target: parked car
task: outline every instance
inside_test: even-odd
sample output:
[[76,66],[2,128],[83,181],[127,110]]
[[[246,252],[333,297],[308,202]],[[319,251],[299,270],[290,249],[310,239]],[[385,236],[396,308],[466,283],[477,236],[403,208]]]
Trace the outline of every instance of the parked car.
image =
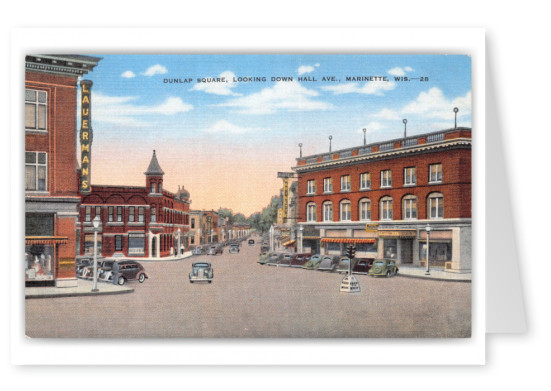
[[223,248],[219,246],[212,246],[208,248],[207,255],[212,255],[223,254]]
[[102,265],[98,270],[98,279],[104,281],[112,281],[113,272],[113,268],[115,261],[116,260],[105,260]]
[[372,267],[374,260],[373,258],[359,258],[356,263],[353,269],[353,274],[368,274],[370,268]]
[[266,264],[270,258],[270,253],[268,252],[263,252],[265,253],[261,253],[258,263],[262,265]]
[[386,259],[378,259],[374,261],[373,265],[368,272],[368,275],[373,276],[384,276],[388,277],[395,276],[398,272],[399,269],[396,264],[394,260]]
[[206,262],[197,262],[192,264],[192,270],[189,275],[189,280],[191,284],[197,281],[205,281],[212,284],[213,274],[213,269],[210,263]]
[[79,278],[81,275],[82,271],[85,267],[92,266],[93,268],[93,259],[83,258],[85,259],[80,259],[76,264],[76,274]]
[[293,258],[290,264],[291,268],[292,267],[300,268],[301,267],[310,260],[311,254],[296,254]]
[[253,239],[249,239],[248,241],[248,245],[250,246],[254,246],[255,245],[255,241]]
[[302,267],[303,269],[312,270],[317,269],[317,268],[321,262],[322,258],[323,257],[319,254],[317,254],[312,256],[311,256],[310,260],[303,265]]
[[[341,257],[339,261],[339,263],[336,269],[337,272],[340,273],[348,273],[350,269],[350,259],[347,257]],[[352,265],[352,269],[354,268],[356,260],[354,258]]]
[[279,259],[278,263],[278,267],[279,266],[289,267],[291,262],[294,257],[294,254],[290,253],[286,253]]
[[339,257],[337,256],[331,256],[327,255],[322,258],[322,259],[317,269],[317,270],[324,271],[331,271],[331,272],[335,270],[339,263]]
[[203,251],[201,247],[195,247],[192,251],[192,255],[199,255],[203,254]]
[[278,252],[272,252],[269,257],[265,263],[266,264],[272,266],[276,266],[280,263],[279,262],[283,257],[284,253]]
[[229,251],[229,253],[239,253],[240,249],[238,244],[230,244]]
[[121,261],[114,261],[112,268],[112,280],[114,284],[124,285],[125,281],[138,280],[141,284],[149,277],[144,268],[139,262],[128,260],[123,260]]
[[270,250],[270,249],[268,245],[262,245],[260,251],[262,253],[269,252]]

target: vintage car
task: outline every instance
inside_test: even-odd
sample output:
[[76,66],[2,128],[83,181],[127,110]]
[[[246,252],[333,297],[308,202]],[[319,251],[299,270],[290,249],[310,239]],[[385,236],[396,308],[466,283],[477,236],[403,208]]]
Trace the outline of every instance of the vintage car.
[[378,259],[374,261],[372,267],[368,270],[368,275],[373,276],[384,276],[388,277],[395,276],[398,272],[399,268],[396,265],[395,261],[390,259]]
[[320,265],[322,258],[323,257],[319,254],[317,254],[312,256],[311,256],[309,260],[301,267],[304,269],[311,270],[315,270]]
[[307,253],[309,254],[296,254],[293,258],[290,264],[291,267],[300,268],[306,263],[310,260],[311,254]]
[[352,274],[368,274],[370,268],[372,267],[374,260],[373,258],[358,258],[356,262],[352,272],[354,273]]
[[223,248],[219,246],[210,246],[207,251],[207,255],[215,255],[220,254],[220,256],[223,252]]
[[149,277],[144,268],[140,263],[136,261],[126,260],[120,261],[114,261],[111,272],[111,281],[115,284],[123,285],[127,281],[134,280],[138,280],[141,284]]
[[263,253],[268,252],[270,251],[270,247],[267,245],[262,245],[260,249],[260,252]]
[[255,241],[253,239],[249,239],[248,241],[248,245],[250,246],[254,246],[255,245]]
[[[339,263],[336,269],[337,273],[348,273],[350,270],[350,259],[347,257],[341,257],[339,261]],[[352,265],[352,269],[354,268],[356,259],[353,259]]]
[[103,264],[98,269],[98,280],[107,281],[112,281],[113,269],[113,265],[114,267],[115,260],[107,260],[103,262]]
[[197,262],[192,264],[192,270],[189,274],[189,280],[191,284],[197,281],[205,281],[212,284],[213,274],[213,269],[210,263],[206,262]]
[[323,256],[319,266],[318,266],[317,270],[322,271],[331,271],[331,272],[335,270],[339,263],[339,258],[338,256],[334,256],[326,255],[327,256]]
[[264,252],[260,254],[260,259],[259,257],[258,263],[262,265],[266,264],[270,257],[270,253],[268,252]]
[[199,255],[203,254],[203,251],[201,247],[195,247],[192,251],[192,255]]
[[82,271],[85,268],[91,266],[93,267],[93,259],[85,258],[77,261],[76,266],[76,273],[77,277],[81,277]]
[[283,258],[284,254],[285,253],[279,252],[272,252],[269,257],[265,263],[266,264],[272,266],[276,266],[278,265],[280,260]]
[[279,260],[277,266],[289,267],[291,262],[294,257],[294,254],[290,253],[285,253]]
[[232,243],[229,248],[229,253],[239,253],[240,250],[239,245],[240,244],[236,244]]

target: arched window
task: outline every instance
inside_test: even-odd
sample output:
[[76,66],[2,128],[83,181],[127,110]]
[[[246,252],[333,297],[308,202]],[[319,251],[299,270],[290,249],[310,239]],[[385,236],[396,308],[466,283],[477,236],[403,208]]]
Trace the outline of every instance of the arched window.
[[381,213],[380,214],[380,219],[383,220],[392,220],[393,218],[393,202],[392,197],[386,196],[381,199],[380,204]]
[[333,207],[332,203],[328,201],[323,204],[323,220],[326,221],[333,221]]
[[349,200],[342,200],[340,204],[340,221],[351,221],[351,204]]
[[371,220],[371,202],[369,199],[365,198],[359,201],[359,220],[363,221],[367,221]]
[[306,207],[306,220],[309,222],[313,222],[317,221],[316,210],[316,204],[312,202],[310,203],[308,203]]
[[151,193],[154,194],[156,193],[156,185],[155,183],[151,183]]
[[428,219],[440,219],[444,218],[444,196],[440,193],[431,193],[428,197],[427,207],[428,215]]
[[402,218],[405,220],[412,220],[417,219],[418,214],[417,211],[417,197],[413,195],[407,195],[403,197],[402,208]]

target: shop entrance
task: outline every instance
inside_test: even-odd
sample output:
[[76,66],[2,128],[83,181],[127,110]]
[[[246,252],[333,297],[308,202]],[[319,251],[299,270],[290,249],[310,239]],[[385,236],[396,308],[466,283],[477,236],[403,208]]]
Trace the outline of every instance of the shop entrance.
[[401,240],[400,243],[400,263],[403,264],[412,264],[413,262],[413,240]]

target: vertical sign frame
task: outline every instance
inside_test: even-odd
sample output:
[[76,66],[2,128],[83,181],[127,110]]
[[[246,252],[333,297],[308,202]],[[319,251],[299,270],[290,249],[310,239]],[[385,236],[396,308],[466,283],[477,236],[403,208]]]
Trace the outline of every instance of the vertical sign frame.
[[81,157],[81,167],[80,188],[80,192],[86,194],[91,192],[90,170],[91,166],[91,149],[93,133],[91,123],[91,90],[93,82],[89,80],[83,80],[80,82],[81,90],[81,122],[80,135]]

